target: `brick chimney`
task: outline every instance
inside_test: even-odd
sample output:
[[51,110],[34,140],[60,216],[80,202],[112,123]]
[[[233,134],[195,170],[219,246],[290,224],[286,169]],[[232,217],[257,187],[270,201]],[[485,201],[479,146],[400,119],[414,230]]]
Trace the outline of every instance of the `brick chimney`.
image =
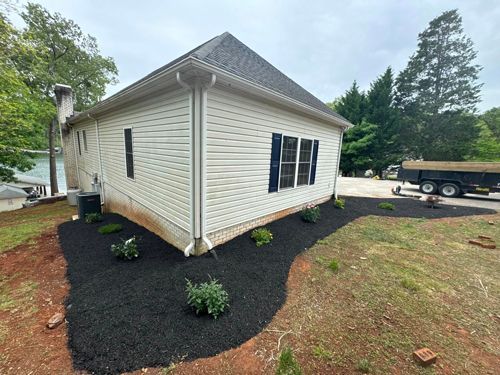
[[74,114],[73,101],[73,92],[71,87],[67,85],[56,84],[54,89],[57,109],[57,115],[61,136],[61,140],[63,149],[64,165],[67,190],[79,187],[77,172],[77,164],[75,149],[74,131],[67,123],[67,119]]

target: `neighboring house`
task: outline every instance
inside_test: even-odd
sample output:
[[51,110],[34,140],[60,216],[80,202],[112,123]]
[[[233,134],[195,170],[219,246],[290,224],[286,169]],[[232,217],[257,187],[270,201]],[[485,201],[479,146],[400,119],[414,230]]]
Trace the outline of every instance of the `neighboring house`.
[[23,203],[26,202],[28,195],[23,189],[17,187],[6,185],[0,185],[0,212],[9,211],[19,209],[23,207]]
[[100,189],[105,210],[119,213],[146,227],[188,254],[199,254],[248,230],[297,211],[309,202],[322,202],[330,199],[335,192],[343,130],[352,125],[278,70],[230,34],[225,33],[212,39],[82,113],[73,114],[71,87],[58,84],[55,89],[64,145],[67,188],[78,187],[87,190]]

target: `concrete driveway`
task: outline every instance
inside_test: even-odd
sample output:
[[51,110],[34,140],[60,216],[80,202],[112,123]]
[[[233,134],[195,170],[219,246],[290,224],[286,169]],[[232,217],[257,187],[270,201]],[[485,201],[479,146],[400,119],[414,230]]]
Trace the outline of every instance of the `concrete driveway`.
[[[397,185],[402,185],[401,193],[406,194],[423,195],[418,189],[417,185],[411,185],[407,183],[403,185],[400,181],[378,180],[364,178],[338,177],[339,191],[339,195],[382,198],[395,197],[390,190]],[[468,194],[457,198],[443,198],[443,204],[456,205],[477,207],[493,209],[500,211],[500,193],[493,193],[488,196],[484,196]]]

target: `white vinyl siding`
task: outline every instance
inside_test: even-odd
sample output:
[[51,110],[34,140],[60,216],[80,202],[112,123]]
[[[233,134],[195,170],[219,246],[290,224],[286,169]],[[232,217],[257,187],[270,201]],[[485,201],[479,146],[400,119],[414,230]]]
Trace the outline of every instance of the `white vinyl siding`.
[[[340,129],[333,126],[236,93],[215,88],[208,91],[207,124],[207,166],[206,227],[208,233],[318,199],[332,194],[335,174],[336,174]],[[273,132],[300,139],[319,140],[319,148],[315,184],[301,186],[272,193],[268,193],[272,137]]]
[[78,143],[78,135],[79,137],[80,145],[77,144],[77,160],[81,189],[85,191],[91,191],[92,187],[91,183],[93,174],[95,173],[99,174],[99,169],[97,145],[97,139],[94,120],[89,119],[75,126],[77,138],[76,143]]
[[[104,188],[108,184],[150,210],[188,231],[190,230],[190,109],[188,93],[177,89],[166,93],[152,94],[145,99],[100,117],[98,121],[103,166]],[[134,167],[134,180],[127,178],[124,135],[124,128],[132,128]]]

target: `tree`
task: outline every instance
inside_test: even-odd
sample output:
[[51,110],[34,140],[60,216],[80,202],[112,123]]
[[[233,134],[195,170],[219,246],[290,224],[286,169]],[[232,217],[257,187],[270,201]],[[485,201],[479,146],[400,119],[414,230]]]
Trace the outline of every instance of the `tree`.
[[39,120],[46,121],[53,115],[53,106],[42,100],[31,92],[23,81],[21,73],[17,70],[14,61],[21,56],[30,56],[33,60],[39,58],[36,50],[23,40],[4,15],[0,12],[0,180],[9,181],[14,180],[15,169],[25,172],[33,167],[32,159],[24,150],[38,147],[40,140],[39,136],[41,128]]
[[[58,13],[52,14],[39,4],[27,3],[24,11],[20,14],[26,25],[22,34],[25,40],[29,40],[33,48],[37,50],[41,58],[34,58],[24,55],[17,59],[16,64],[26,84],[34,94],[39,95],[53,105],[53,88],[56,83],[68,84],[73,88],[75,109],[81,111],[93,106],[105,93],[106,85],[116,83],[117,68],[112,58],[101,56],[95,37],[84,34],[78,25],[71,20],[66,19]],[[53,195],[57,190],[57,186],[54,150],[51,146],[50,157],[51,190]],[[49,136],[54,137],[55,133],[53,119],[49,119],[47,123],[49,130]],[[54,145],[54,138],[48,144]]]
[[462,21],[456,9],[444,13],[430,22],[429,26],[418,37],[418,49],[410,58],[406,68],[400,73],[396,81],[397,87],[396,104],[401,109],[402,137],[409,157],[429,160],[462,160],[469,153],[477,132],[470,115],[476,111],[476,106],[480,99],[479,94],[482,85],[477,83],[478,75],[481,67],[473,63],[477,54],[473,47],[473,42],[463,34]]
[[366,97],[364,93],[360,91],[356,81],[354,81],[350,89],[348,89],[344,95],[337,99],[333,102],[329,104],[337,113],[344,117],[353,124],[360,124],[365,116],[366,106]]
[[394,79],[392,70],[389,66],[385,72],[372,83],[367,94],[367,99],[365,119],[369,123],[377,125],[373,141],[371,157],[373,161],[371,167],[381,176],[382,170],[389,165],[399,162],[402,158],[399,140],[398,112],[394,106]]
[[365,170],[371,168],[374,162],[373,156],[374,152],[375,140],[378,126],[364,121],[360,122],[362,123],[356,125],[345,133],[343,140],[340,167],[344,173],[349,173],[358,170]]
[[477,161],[483,161],[500,162],[500,107],[496,107],[487,111],[482,115],[480,116],[476,126],[479,132],[479,136],[474,144],[470,159]]

